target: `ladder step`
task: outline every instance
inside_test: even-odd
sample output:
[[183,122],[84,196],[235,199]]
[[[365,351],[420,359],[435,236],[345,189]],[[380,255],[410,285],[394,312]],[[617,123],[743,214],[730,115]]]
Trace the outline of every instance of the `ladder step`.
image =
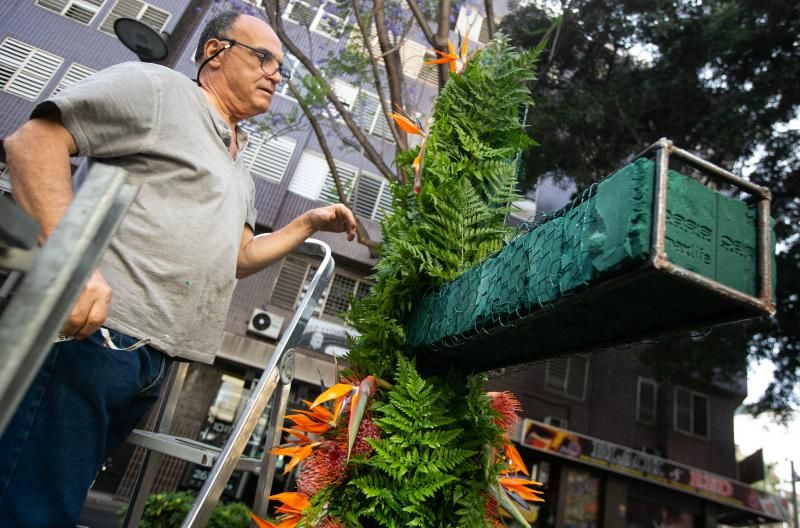
[[[127,441],[135,445],[170,456],[201,465],[207,467],[212,467],[223,449],[190,439],[166,434],[137,429],[128,436]],[[255,458],[242,456],[236,466],[237,470],[249,471],[256,474],[260,471],[261,460]]]

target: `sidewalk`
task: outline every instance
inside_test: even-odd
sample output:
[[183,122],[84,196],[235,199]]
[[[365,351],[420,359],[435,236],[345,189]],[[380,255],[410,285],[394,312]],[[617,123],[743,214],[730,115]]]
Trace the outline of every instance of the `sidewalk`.
[[127,502],[113,495],[90,490],[85,503],[78,523],[78,527],[84,528],[119,528],[121,519],[118,513],[121,509],[127,506]]

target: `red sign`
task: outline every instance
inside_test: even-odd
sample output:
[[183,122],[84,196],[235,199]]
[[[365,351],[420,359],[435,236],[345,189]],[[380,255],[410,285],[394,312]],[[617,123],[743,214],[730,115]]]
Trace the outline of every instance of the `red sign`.
[[784,499],[723,476],[704,471],[643,452],[525,418],[522,425],[520,444],[533,449],[580,462],[696,495],[727,505],[743,509],[775,521],[789,522],[788,502]]

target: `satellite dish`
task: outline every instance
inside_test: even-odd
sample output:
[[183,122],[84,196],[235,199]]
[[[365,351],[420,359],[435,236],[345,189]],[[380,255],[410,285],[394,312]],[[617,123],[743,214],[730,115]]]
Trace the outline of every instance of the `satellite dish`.
[[141,61],[146,62],[158,61],[167,57],[168,49],[163,37],[156,32],[153,28],[137,20],[129,18],[119,18],[114,23],[114,31],[121,42],[138,56]]

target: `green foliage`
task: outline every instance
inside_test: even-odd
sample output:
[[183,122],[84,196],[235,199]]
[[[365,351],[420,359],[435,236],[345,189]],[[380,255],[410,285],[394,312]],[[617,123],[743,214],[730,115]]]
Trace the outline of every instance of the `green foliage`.
[[[195,498],[194,494],[187,492],[169,492],[150,495],[147,499],[144,512],[138,528],[172,528],[180,526],[188,513]],[[248,528],[250,524],[249,510],[247,506],[241,503],[230,503],[226,504],[220,503],[215,508],[206,526],[210,528]]]
[[[525,84],[532,79],[537,52],[517,53],[502,36],[471,59],[462,75],[453,75],[440,94],[434,113],[434,121],[424,147],[421,191],[417,195],[410,184],[393,186],[393,213],[383,220],[383,239],[374,276],[376,285],[365,299],[354,302],[346,320],[360,332],[347,357],[353,368],[344,375],[355,378],[370,374],[386,380],[372,396],[369,415],[380,431],[380,438],[367,440],[374,450],[370,457],[354,456],[348,463],[345,477],[313,496],[300,526],[312,526],[329,514],[348,527],[489,527],[492,523],[486,517],[487,491],[505,465],[495,462],[494,451],[502,448],[502,430],[495,423],[496,415],[483,388],[484,376],[465,376],[455,371],[424,379],[405,355],[405,320],[419,295],[456,277],[502,247],[511,233],[504,223],[516,195],[517,152],[532,144],[520,121],[520,111],[532,102]],[[397,165],[413,180],[412,163],[420,148],[397,156]]]
[[[536,52],[516,52],[502,36],[486,47],[468,62],[463,74],[452,76],[437,100],[432,125],[424,147],[421,192],[415,195],[410,184],[394,186],[393,214],[384,219],[382,243],[375,275],[376,284],[370,295],[354,308],[347,321],[363,334],[356,342],[349,358],[359,371],[387,375],[392,366],[385,353],[388,345],[374,334],[387,334],[387,324],[403,324],[415,301],[423,292],[453,279],[500,248],[512,233],[503,223],[517,197],[515,154],[532,144],[520,121],[520,111],[532,102],[526,83],[532,79]],[[419,150],[398,155],[397,164],[414,180],[411,164]],[[390,347],[397,350],[404,341],[393,340]],[[377,328],[375,313],[384,318]]]
[[387,393],[386,398],[372,405],[373,418],[381,431],[381,439],[369,441],[374,450],[372,456],[351,467],[352,476],[344,487],[325,494],[323,499],[329,512],[348,526],[369,525],[370,519],[382,527],[409,526],[488,526],[484,517],[488,481],[497,477],[488,468],[481,451],[486,443],[496,443],[502,432],[493,422],[487,396],[482,389],[483,378],[424,379],[415,371],[412,361],[399,356],[394,387]]

